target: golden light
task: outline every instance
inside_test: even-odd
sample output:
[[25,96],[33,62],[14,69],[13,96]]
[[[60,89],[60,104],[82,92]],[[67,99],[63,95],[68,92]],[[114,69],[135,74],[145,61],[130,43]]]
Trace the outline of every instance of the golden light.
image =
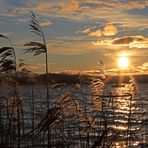
[[119,68],[124,69],[128,68],[129,64],[129,60],[128,57],[124,56],[120,57],[119,56],[118,63]]

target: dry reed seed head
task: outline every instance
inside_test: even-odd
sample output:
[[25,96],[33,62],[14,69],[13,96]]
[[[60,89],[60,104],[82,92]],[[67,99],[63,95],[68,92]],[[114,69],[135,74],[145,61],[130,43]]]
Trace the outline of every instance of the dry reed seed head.
[[29,25],[32,32],[41,37],[44,37],[44,35],[39,23],[37,18],[33,12],[31,10],[31,19]]
[[10,39],[6,36],[2,34],[0,34],[0,38],[4,38],[10,41]]
[[97,109],[101,109],[101,103],[102,105],[101,101],[101,97],[99,96],[103,95],[104,87],[105,86],[102,80],[98,77],[92,77],[90,83],[90,88],[92,97],[92,101],[96,108]]
[[105,66],[101,60],[100,60],[98,64],[97,70],[98,74],[100,74],[104,80],[105,78]]
[[130,80],[129,81],[130,85],[129,83],[130,91],[133,97],[138,93],[138,85],[134,77],[132,76],[130,76]]
[[81,121],[84,121],[85,115],[84,117],[84,112],[83,114],[81,113],[85,111],[81,108],[81,107],[79,103],[72,94],[67,93],[63,95],[62,96],[58,101],[60,101],[57,103],[61,106],[62,110],[62,115],[64,119],[69,118],[78,118],[80,122]]
[[0,34],[0,37],[4,37],[4,35]]
[[25,46],[29,46],[29,48],[24,49],[25,53],[29,53],[27,52],[33,53],[34,56],[36,56],[46,52],[46,46],[43,44],[38,42],[34,42],[32,41],[23,45]]
[[59,125],[61,120],[62,122],[61,112],[61,108],[59,107],[55,107],[55,106],[47,110],[46,111],[43,117],[43,118],[38,125],[39,126],[35,129],[37,129],[37,133],[45,132],[50,128],[52,128],[58,125],[58,123]]
[[11,47],[4,47],[0,48],[0,59],[1,57],[0,62],[0,72],[2,73],[11,72],[15,72],[16,68],[15,66],[15,62],[13,58],[14,58],[13,55],[13,50],[15,50]]
[[13,48],[11,47],[3,47],[1,48],[0,49],[0,54],[1,56],[6,53],[11,53],[12,55]]
[[[88,87],[89,85],[90,94],[92,98],[92,101],[95,106],[96,110],[97,109],[101,108],[100,95],[102,95],[104,90],[104,85],[105,87],[103,80],[102,82],[102,78],[105,78],[104,73],[104,66],[101,66],[103,65],[99,63],[100,65],[100,66],[96,71],[95,70],[93,74],[89,73],[87,74],[89,75],[85,76],[82,74],[80,74],[80,84],[84,83],[85,84],[86,82]],[[94,106],[93,107],[94,109]]]

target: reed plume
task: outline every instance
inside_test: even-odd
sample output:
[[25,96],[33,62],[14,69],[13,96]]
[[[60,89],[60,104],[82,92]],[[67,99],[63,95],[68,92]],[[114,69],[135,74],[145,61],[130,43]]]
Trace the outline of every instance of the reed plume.
[[132,76],[131,75],[129,81],[130,85],[129,83],[130,94],[131,93],[133,97],[138,93],[138,85],[134,77]]
[[[17,147],[20,147],[20,98],[18,92],[19,87],[19,83],[17,81],[17,60],[15,50],[13,45],[11,41],[7,36],[0,34],[0,37],[8,40],[11,46],[9,47],[4,47],[0,48],[0,72],[2,73],[9,74],[7,80],[3,81],[8,87],[9,85],[9,92],[7,98],[6,96],[7,101],[8,109],[10,115],[9,126],[9,130],[11,127],[11,120],[12,118],[16,118],[17,124],[18,139],[17,143]],[[14,74],[15,75],[14,79],[12,76],[9,76]]]
[[103,95],[105,84],[103,80],[105,77],[105,67],[102,61],[101,60],[98,62],[97,69],[94,73],[95,74],[91,77],[91,81],[90,85],[92,97],[92,101],[94,105],[97,109],[101,109],[102,103],[101,104],[102,100],[100,99],[103,99],[99,96]]

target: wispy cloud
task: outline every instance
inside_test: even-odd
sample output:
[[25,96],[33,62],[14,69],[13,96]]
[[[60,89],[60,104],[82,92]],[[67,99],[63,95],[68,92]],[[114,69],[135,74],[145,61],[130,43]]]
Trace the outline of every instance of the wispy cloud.
[[77,0],[72,0],[67,4],[62,4],[58,7],[61,9],[59,9],[61,13],[68,14],[69,13],[73,13],[77,11],[79,11],[79,7],[80,9],[79,4]]
[[98,29],[98,30],[93,31],[88,34],[89,36],[93,36],[100,37],[102,36],[102,31]]
[[[12,5],[12,9],[10,9],[0,14],[2,15],[3,13],[3,16],[7,14],[11,15],[24,14],[28,13],[30,9],[31,10],[37,11],[42,17],[49,17],[47,16],[59,17],[67,19],[71,19],[77,21],[86,21],[88,20],[92,22],[98,19],[99,21],[100,19],[103,21],[110,22],[114,24],[119,22],[119,19],[124,25],[128,22],[131,27],[146,27],[148,22],[145,16],[140,15],[140,18],[138,14],[132,14],[128,13],[129,10],[136,9],[143,9],[147,7],[148,6],[148,2],[146,0],[140,1],[125,1],[127,2],[122,1],[114,0],[111,2],[107,2],[103,0],[97,1],[99,0],[72,0],[68,1],[64,0],[58,1],[50,1],[40,2],[39,0],[35,1],[31,0],[32,1],[28,0],[22,3],[18,4],[21,6],[15,5],[16,4]],[[13,2],[8,4],[16,3],[16,0],[13,0]],[[139,21],[136,20],[137,16],[139,19]],[[7,2],[1,2],[2,4]],[[111,34],[108,31],[107,34]],[[106,32],[105,30],[104,35]]]
[[40,26],[45,26],[43,27],[48,26],[52,25],[52,22],[50,21],[45,21],[47,22],[42,22],[41,21]]
[[[45,71],[45,64],[41,63],[34,63],[30,64],[25,64],[25,67],[29,70],[33,72],[42,73],[46,72]],[[57,63],[47,63],[50,65],[54,65]]]
[[103,29],[96,29],[96,25],[95,27],[86,28],[81,31],[76,32],[78,33],[82,33],[85,34],[89,36],[94,36],[98,37],[105,36],[113,36],[117,34],[118,32],[116,27],[112,24],[106,24],[101,28]]
[[[148,2],[146,0],[140,1],[128,1],[124,2],[124,1],[113,0],[112,2],[108,2],[103,0],[97,1],[99,0],[79,0],[81,1],[76,0],[73,0],[69,1],[62,1],[64,3],[61,3],[61,1],[57,2],[56,1],[56,5],[52,3],[49,4],[51,4],[50,7],[49,12],[55,16],[59,16],[76,20],[82,21],[98,19],[102,19],[109,20],[109,22],[116,22],[124,20],[124,22],[128,22],[128,17],[130,16],[131,21],[130,19],[131,25],[134,20],[136,16],[137,15],[131,15],[127,12],[130,10],[135,9],[143,9],[147,7],[148,6]],[[135,21],[136,24],[140,24],[140,22],[137,22]],[[146,21],[145,23],[143,22],[146,26]],[[44,6],[46,5],[40,4]],[[136,26],[135,23],[134,26]],[[40,9],[43,10],[45,9]]]
[[129,74],[127,75],[131,74],[129,75],[134,74],[148,74],[148,62],[147,62],[143,63],[143,64],[139,66],[135,66],[132,68],[125,70],[122,71],[121,69],[115,68],[110,69],[106,70],[106,74],[115,75],[119,75],[119,72],[123,74]]
[[85,28],[84,30],[77,32],[80,33],[81,33],[81,32],[85,34],[90,33],[90,28]]
[[51,41],[48,45],[48,48],[50,53],[54,53],[62,55],[77,55],[87,53],[91,51],[97,47],[93,47],[89,41],[77,41],[73,43],[72,42],[54,41],[52,43]]
[[35,9],[38,11],[44,11],[50,9],[51,7],[49,2],[42,2],[37,4]]
[[142,73],[148,74],[148,62],[143,63],[141,66],[139,66],[136,68]]
[[55,5],[59,7],[58,13],[64,14],[65,13],[74,13],[72,14],[79,12],[81,14],[85,11],[87,15],[87,10],[88,12],[91,8],[92,11],[97,11],[104,12],[113,10],[114,11],[120,10],[121,11],[125,10],[138,9],[142,9],[148,6],[148,2],[146,0],[140,1],[125,1],[127,2],[115,0],[111,1],[113,2],[108,2],[103,0],[73,0],[69,1],[63,1],[63,3],[59,2],[59,6],[57,2],[57,5]]
[[46,64],[37,63],[35,64],[27,64],[25,65],[27,69],[32,71],[35,72],[40,72],[44,69],[45,65]]

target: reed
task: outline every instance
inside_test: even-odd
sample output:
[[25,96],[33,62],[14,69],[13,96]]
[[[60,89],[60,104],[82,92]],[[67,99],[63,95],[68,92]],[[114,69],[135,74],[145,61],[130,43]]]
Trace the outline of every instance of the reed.
[[[11,46],[9,47],[4,47],[0,48],[0,53],[1,57],[0,62],[0,72],[2,73],[6,73],[13,74],[14,72],[15,76],[14,79],[8,75],[8,79],[5,81],[4,79],[4,83],[8,86],[10,85],[9,89],[10,89],[9,93],[8,94],[7,100],[8,110],[8,119],[10,113],[9,128],[10,132],[11,130],[11,123],[12,118],[16,118],[17,120],[17,139],[18,137],[17,143],[17,147],[19,148],[20,146],[20,127],[20,105],[19,88],[19,83],[17,81],[17,60],[15,50],[13,45],[11,41],[8,37],[1,34],[0,33],[0,37],[8,40]],[[15,113],[17,114],[15,117]]]
[[[49,84],[48,71],[48,52],[46,42],[45,36],[43,31],[41,27],[37,18],[33,12],[31,10],[31,19],[29,24],[31,31],[41,38],[42,42],[43,43],[31,41],[31,42],[25,44],[24,46],[25,46],[29,47],[25,49],[25,53],[33,53],[34,56],[41,55],[39,54],[45,53],[45,64],[46,80],[46,93],[47,109],[49,109],[49,87],[48,82]],[[50,130],[48,130],[48,147],[50,147]]]

